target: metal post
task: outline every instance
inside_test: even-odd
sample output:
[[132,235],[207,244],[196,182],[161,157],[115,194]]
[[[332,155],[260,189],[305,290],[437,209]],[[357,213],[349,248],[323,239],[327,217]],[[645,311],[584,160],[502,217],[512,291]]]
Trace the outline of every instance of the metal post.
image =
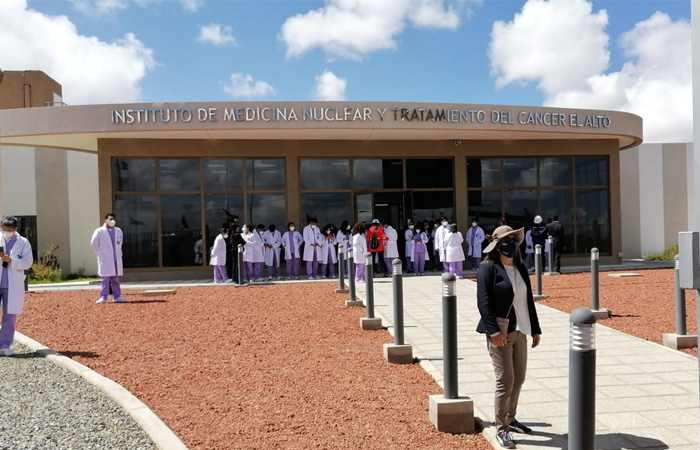
[[686,326],[686,315],[685,292],[680,286],[680,258],[677,254],[674,259],[675,263],[674,272],[675,288],[676,322],[676,334],[679,336],[686,335],[687,331]]
[[442,276],[443,290],[442,304],[443,314],[443,348],[444,370],[444,399],[458,399],[457,342],[456,277],[453,273],[449,273]]
[[344,270],[344,252],[342,247],[339,247],[338,258],[338,263],[339,283],[339,287],[340,291],[345,289],[344,278],[345,277]]
[[542,245],[538,243],[535,247],[535,272],[536,278],[535,276],[536,286],[536,295],[541,297],[542,293]]
[[596,362],[595,339],[595,326],[596,320],[593,312],[585,308],[578,308],[571,313],[570,320],[569,385],[569,423],[568,450],[595,450],[595,392]]
[[553,255],[554,251],[553,239],[552,236],[548,236],[547,239],[549,246],[548,259],[548,263],[549,267],[548,268],[550,276],[554,271],[553,268],[554,259]]
[[403,299],[402,270],[402,265],[401,260],[397,258],[392,261],[392,278],[393,286],[394,308],[394,323],[395,327],[394,332],[394,345],[404,345],[404,322]]
[[357,301],[356,293],[355,278],[355,268],[353,252],[352,248],[348,248],[348,259],[349,277],[348,275],[349,287],[350,301]]
[[237,266],[238,285],[242,285],[244,284],[243,273],[243,263],[244,265],[243,258],[243,245],[239,243],[237,251],[238,268]]
[[373,263],[372,261],[373,257],[373,253],[367,253],[365,259],[366,293],[366,318],[371,319],[375,318],[374,313],[374,304],[373,281]]
[[591,308],[593,311],[597,311],[600,309],[599,304],[599,252],[598,248],[592,248],[591,251]]

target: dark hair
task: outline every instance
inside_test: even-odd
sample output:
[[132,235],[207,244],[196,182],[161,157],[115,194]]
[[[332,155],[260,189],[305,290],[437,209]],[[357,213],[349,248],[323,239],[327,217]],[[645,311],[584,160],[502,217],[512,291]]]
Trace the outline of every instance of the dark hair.
[[349,225],[349,221],[345,220],[341,223],[340,230],[341,231],[344,233],[346,232],[347,228]]
[[551,218],[553,221],[557,221],[558,220],[558,216],[555,212],[555,214],[552,214]]
[[274,224],[270,224],[268,228],[270,230],[268,231],[274,232],[276,230],[276,226]]
[[318,219],[314,217],[310,217],[309,220],[309,224],[313,223],[318,224]]
[[456,224],[452,224],[450,227],[450,231],[453,233],[456,233],[458,230],[458,228]]
[[295,226],[295,223],[293,222],[288,222],[287,227],[288,230],[290,226]]
[[221,233],[229,232],[229,229],[227,228],[223,228],[223,227],[218,231]]
[[365,223],[361,222],[356,222],[351,231],[352,235],[360,234],[365,233],[366,229]]
[[104,219],[108,219],[110,216],[114,218],[115,219],[116,219],[116,215],[113,213],[107,213],[104,218]]
[[261,223],[259,223],[256,227],[256,229],[263,229],[263,230],[265,229],[265,225]]
[[4,216],[1,225],[3,226],[16,229],[18,228],[18,221],[16,217],[12,216]]

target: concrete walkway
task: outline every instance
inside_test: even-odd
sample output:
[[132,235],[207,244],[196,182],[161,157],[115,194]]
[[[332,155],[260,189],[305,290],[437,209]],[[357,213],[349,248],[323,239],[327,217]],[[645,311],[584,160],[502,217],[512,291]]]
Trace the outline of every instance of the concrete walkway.
[[[596,328],[597,369],[596,386],[596,449],[655,449],[696,450],[700,447],[698,360],[681,352],[630,336],[599,324]],[[534,429],[531,435],[513,434],[519,449],[567,449],[568,416],[569,315],[539,304],[537,308],[543,334],[540,346],[535,349],[529,348],[529,362],[527,378],[521,396],[517,419]],[[486,425],[484,433],[496,449],[501,448],[494,440],[493,412],[494,374],[484,337],[475,331],[479,318],[476,302],[476,283],[470,280],[457,280],[459,395],[473,398],[475,413]],[[442,334],[442,276],[432,274],[424,277],[404,276],[405,341],[413,347],[414,356],[419,358],[423,367],[443,386]],[[374,283],[375,314],[393,334],[393,290],[391,278],[377,278]],[[366,283],[357,283],[357,294],[360,299],[365,299]]]

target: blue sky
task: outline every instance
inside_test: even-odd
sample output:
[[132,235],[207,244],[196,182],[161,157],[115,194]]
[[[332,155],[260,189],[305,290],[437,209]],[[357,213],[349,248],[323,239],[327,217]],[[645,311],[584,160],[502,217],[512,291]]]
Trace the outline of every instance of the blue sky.
[[102,103],[216,101],[302,101],[306,100],[407,101],[559,106],[623,110],[643,115],[646,141],[680,142],[692,140],[689,0],[305,0],[0,0],[0,68],[7,70],[43,70],[64,86],[64,101],[70,105]]

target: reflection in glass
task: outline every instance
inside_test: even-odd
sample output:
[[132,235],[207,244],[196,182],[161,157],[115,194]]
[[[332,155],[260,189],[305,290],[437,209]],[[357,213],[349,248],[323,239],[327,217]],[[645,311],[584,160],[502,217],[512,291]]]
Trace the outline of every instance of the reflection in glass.
[[537,209],[537,190],[505,190],[504,195],[505,216],[508,225],[515,229],[523,227],[529,228],[533,222],[534,216],[538,214]]
[[301,195],[301,208],[303,225],[306,225],[309,217],[316,217],[319,221],[319,226],[322,227],[329,223],[333,223],[337,228],[345,220],[352,221],[350,193],[310,193]]
[[355,198],[356,214],[358,222],[362,222],[371,223],[373,216],[373,203],[372,194],[357,194]]
[[160,190],[195,191],[200,190],[200,184],[199,159],[160,159]]
[[413,192],[413,218],[414,222],[421,220],[434,220],[444,216],[451,222],[455,221],[454,212],[454,200],[452,191],[437,191],[433,192]]
[[557,214],[559,221],[564,228],[566,239],[566,253],[572,253],[575,251],[573,243],[573,227],[574,223],[573,208],[573,190],[567,189],[553,189],[549,190],[540,190],[540,214],[546,223],[553,214]]
[[190,266],[194,265],[194,249],[195,243],[201,234],[201,215],[200,194],[185,194],[181,195],[161,195],[161,214],[163,267],[169,267]]
[[157,231],[158,223],[157,213],[158,209],[155,195],[115,195],[115,201],[114,212],[117,217],[118,225],[124,233],[123,252],[123,263],[125,268],[158,267],[158,235]]
[[573,186],[572,162],[572,158],[568,157],[554,157],[550,158],[539,158],[540,182],[540,186]]
[[255,160],[246,160],[246,166],[247,188],[255,190],[285,190],[285,167],[283,159],[257,159]]
[[317,190],[332,189],[350,189],[350,165],[349,160],[343,159],[302,159],[300,162],[300,179],[301,189]]
[[114,189],[116,192],[123,191],[154,191],[156,186],[155,179],[155,159],[114,159],[114,169],[113,173]]
[[284,230],[286,227],[286,213],[285,194],[248,194],[248,216],[250,219],[250,223],[256,225],[262,223],[267,227],[271,224],[275,224],[277,229]]
[[496,228],[498,221],[503,214],[502,205],[502,190],[484,190],[482,191],[468,191],[468,214],[470,220],[475,217],[479,217],[480,226],[488,233],[492,232]]
[[592,156],[590,157],[575,157],[576,186],[608,186],[608,156]]
[[504,177],[503,178],[504,186],[517,187],[534,187],[537,185],[536,168],[536,158],[505,158],[503,162]]
[[232,223],[236,223],[242,224],[244,216],[243,209],[243,194],[209,194],[204,196],[205,208],[205,234],[207,244],[205,248],[209,248],[212,246],[219,229],[225,224],[230,227]]
[[355,189],[382,189],[403,188],[403,164],[402,160],[396,159],[358,159],[353,161],[353,176]]
[[226,159],[224,160],[204,160],[204,182],[205,190],[243,190],[243,161],[239,159]]
[[608,189],[579,189],[576,193],[576,200],[577,208],[576,212],[577,224],[577,234],[576,239],[578,253],[589,253],[592,247],[596,247],[602,253],[611,253],[609,210],[609,194]]
[[468,187],[472,188],[489,187],[500,187],[501,183],[500,158],[469,158],[467,161],[467,169]]
[[443,159],[406,159],[407,188],[452,188],[454,184],[453,181],[453,159],[449,158]]

